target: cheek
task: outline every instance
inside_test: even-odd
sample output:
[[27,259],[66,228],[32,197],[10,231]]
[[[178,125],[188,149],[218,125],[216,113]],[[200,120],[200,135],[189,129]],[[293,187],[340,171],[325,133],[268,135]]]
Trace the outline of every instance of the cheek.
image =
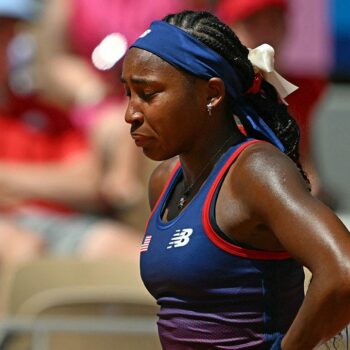
[[[153,154],[151,156],[145,152],[150,152],[150,150],[145,149],[144,151],[146,155],[155,160],[162,160],[170,158],[182,152],[186,147],[187,141],[191,136],[192,129],[190,116],[186,113],[186,109],[180,104],[166,103],[165,106],[152,106],[145,118],[146,122],[156,135],[156,148],[157,155]],[[161,158],[155,159],[156,156]]]
[[161,144],[165,147],[169,147],[172,145],[174,138],[178,139],[182,135],[181,131],[183,128],[183,123],[181,119],[180,114],[181,110],[173,109],[163,109],[159,108],[148,120],[150,127],[154,130],[158,137]]
[[194,91],[198,91],[197,87],[188,84],[185,78],[181,79],[177,75],[177,79],[172,84],[168,84],[164,92],[159,95],[148,105],[145,111],[145,121],[157,136],[157,140],[158,148],[171,157],[186,151],[201,127],[201,123],[199,119],[203,119],[200,110],[203,109],[205,114],[206,108],[205,101],[201,103],[200,96],[200,92],[194,94]]
[[174,97],[173,94],[164,94],[161,98],[149,108],[147,115],[149,120],[150,125],[156,130],[166,133],[174,134],[177,130],[181,130],[187,122],[186,111],[187,110],[185,101],[182,98]]

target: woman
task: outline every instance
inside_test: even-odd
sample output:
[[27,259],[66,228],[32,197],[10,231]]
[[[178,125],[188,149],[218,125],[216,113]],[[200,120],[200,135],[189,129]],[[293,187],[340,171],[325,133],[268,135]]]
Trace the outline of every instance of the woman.
[[[167,350],[214,349],[256,349],[310,350],[335,334],[350,321],[350,241],[347,230],[330,210],[311,196],[302,171],[298,167],[298,129],[282,100],[287,95],[281,89],[288,84],[275,72],[264,72],[262,62],[272,55],[269,46],[262,51],[263,60],[259,60],[259,52],[247,50],[229,28],[208,12],[187,12],[166,16],[163,21],[153,22],[151,26],[132,46],[125,58],[122,77],[129,100],[125,119],[131,126],[131,135],[147,156],[154,160],[167,160],[155,170],[150,181],[150,201],[152,212],[141,249],[141,273],[145,284],[160,306],[158,327],[162,347]],[[304,300],[302,264],[313,272],[312,283]],[[235,122],[238,116],[245,129],[238,128]],[[173,157],[179,155],[179,161],[174,165]]]

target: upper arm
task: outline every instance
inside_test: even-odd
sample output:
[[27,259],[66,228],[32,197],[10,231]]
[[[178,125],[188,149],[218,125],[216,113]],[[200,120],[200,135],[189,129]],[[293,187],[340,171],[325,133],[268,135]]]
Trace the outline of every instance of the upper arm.
[[[327,265],[327,269],[337,268],[341,265],[349,269],[350,265],[350,239],[348,230],[331,210],[311,195],[298,169],[290,159],[270,145],[266,144],[256,145],[241,161],[238,179],[247,185],[241,187],[242,199],[249,210],[251,216],[257,217],[260,223],[268,228],[291,255],[305,265],[314,273],[323,268]],[[320,260],[325,264],[319,264]]]
[[160,163],[162,164],[158,165],[152,173],[149,182],[149,187],[148,191],[149,195],[149,203],[151,210],[152,210],[161,194],[167,181],[168,181],[170,175],[179,158],[175,157]]

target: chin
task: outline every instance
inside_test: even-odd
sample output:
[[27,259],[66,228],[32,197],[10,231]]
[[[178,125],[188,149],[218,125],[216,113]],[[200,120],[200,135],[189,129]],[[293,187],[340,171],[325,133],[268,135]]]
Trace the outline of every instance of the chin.
[[174,157],[174,155],[168,154],[165,152],[161,152],[158,148],[158,150],[143,148],[143,154],[148,158],[154,161],[164,161]]

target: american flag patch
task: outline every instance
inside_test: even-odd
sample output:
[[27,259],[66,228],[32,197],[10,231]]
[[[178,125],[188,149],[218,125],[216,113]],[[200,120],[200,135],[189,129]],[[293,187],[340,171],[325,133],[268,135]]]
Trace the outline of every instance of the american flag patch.
[[148,249],[152,236],[150,235],[147,236],[146,235],[142,244],[141,243],[141,247],[140,251],[142,252],[146,252]]

